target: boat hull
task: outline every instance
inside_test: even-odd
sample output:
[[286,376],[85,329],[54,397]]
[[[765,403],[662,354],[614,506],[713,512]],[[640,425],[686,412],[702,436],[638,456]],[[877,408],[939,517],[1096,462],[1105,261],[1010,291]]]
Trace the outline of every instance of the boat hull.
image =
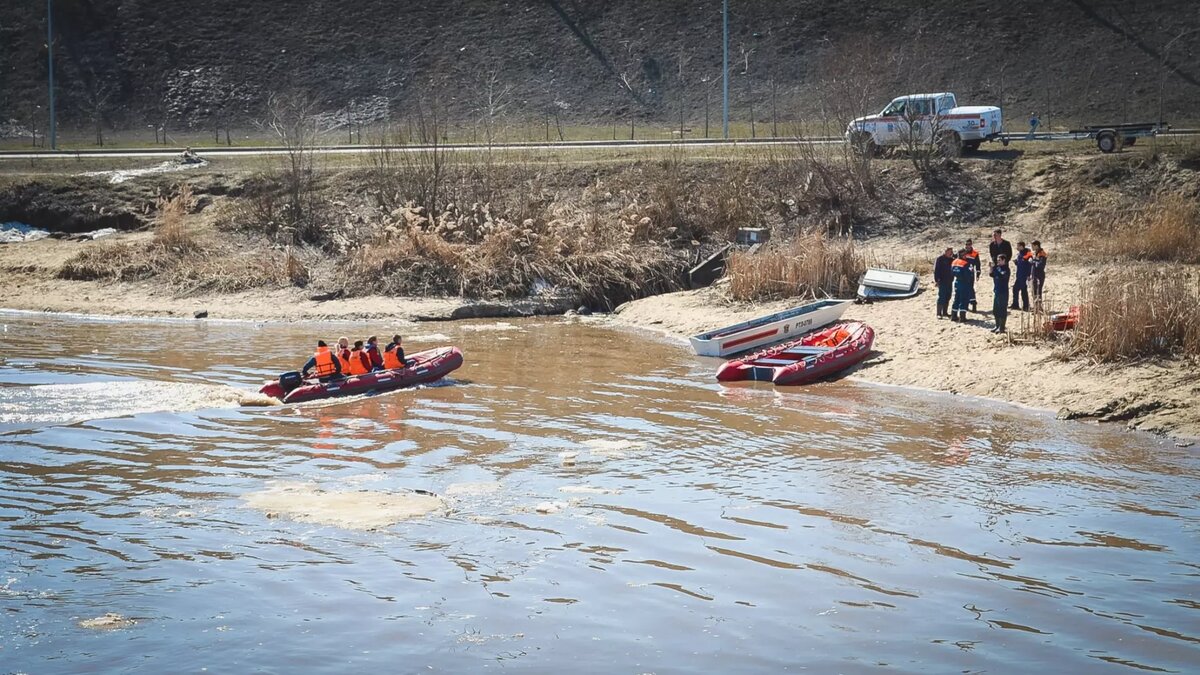
[[710,331],[690,338],[693,349],[700,356],[724,357],[751,350],[826,326],[838,320],[851,304],[851,300],[821,300],[774,314]]
[[895,299],[901,299],[915,296],[919,291],[919,278],[915,273],[875,268],[870,268],[864,275],[860,283],[857,294],[859,298],[872,300]]
[[[873,347],[874,330],[862,322],[848,322],[834,325],[796,340],[775,346],[740,359],[727,362],[718,369],[717,376],[718,381],[768,381],[781,386],[802,385],[825,378],[858,364],[870,354]],[[837,344],[827,347],[817,347],[841,329],[847,334]]]
[[408,365],[402,369],[375,371],[362,375],[327,381],[308,380],[290,391],[285,391],[277,380],[266,382],[259,392],[275,397],[286,403],[298,403],[329,398],[385,392],[438,380],[461,366],[463,362],[463,353],[457,347],[442,347],[412,354],[406,358]]

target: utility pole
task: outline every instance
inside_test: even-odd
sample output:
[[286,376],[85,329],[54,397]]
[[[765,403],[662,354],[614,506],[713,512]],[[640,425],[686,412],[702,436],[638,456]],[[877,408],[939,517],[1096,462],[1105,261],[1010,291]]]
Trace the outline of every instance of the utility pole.
[[51,150],[56,150],[56,125],[55,102],[53,46],[52,5],[52,0],[47,0],[47,15],[48,79],[49,137]]
[[721,126],[725,131],[725,138],[730,137],[730,0],[721,0]]

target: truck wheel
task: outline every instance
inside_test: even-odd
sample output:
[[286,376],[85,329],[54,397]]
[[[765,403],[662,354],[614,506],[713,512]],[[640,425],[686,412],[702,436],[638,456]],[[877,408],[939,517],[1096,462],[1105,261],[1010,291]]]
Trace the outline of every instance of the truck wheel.
[[977,152],[981,145],[981,141],[968,141],[963,143],[963,148],[965,152]]
[[876,157],[879,153],[879,149],[872,136],[868,133],[859,132],[853,135],[850,140],[853,151],[860,156],[871,157]]
[[1100,151],[1104,153],[1113,153],[1117,148],[1117,136],[1114,130],[1102,130],[1097,134],[1096,139],[1097,145]]
[[960,136],[957,132],[942,132],[937,139],[937,150],[942,157],[949,158],[956,158],[961,155],[963,147],[963,143]]

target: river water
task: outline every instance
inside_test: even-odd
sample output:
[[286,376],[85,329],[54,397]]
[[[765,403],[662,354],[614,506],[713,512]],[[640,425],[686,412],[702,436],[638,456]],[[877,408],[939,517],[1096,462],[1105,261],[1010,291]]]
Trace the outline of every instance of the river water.
[[[308,407],[240,407],[240,392],[304,360],[315,334],[393,333],[393,326],[108,321],[0,313],[0,672],[341,672],[369,668],[382,672],[820,672],[1184,672],[1200,668],[1200,452],[1151,437],[1051,419],[1047,414],[845,381],[778,391],[766,385],[720,386],[713,379],[715,361],[696,358],[680,345],[588,321],[552,320],[405,325],[408,350],[452,342],[465,350],[467,364],[442,385]],[[393,522],[381,503],[419,488],[442,496],[427,515]],[[85,622],[111,612],[127,618],[104,630]],[[289,510],[314,495],[336,496],[303,513]]]

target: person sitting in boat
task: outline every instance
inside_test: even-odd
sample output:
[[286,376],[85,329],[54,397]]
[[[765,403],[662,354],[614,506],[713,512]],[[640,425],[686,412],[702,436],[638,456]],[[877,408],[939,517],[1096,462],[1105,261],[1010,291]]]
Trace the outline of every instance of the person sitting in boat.
[[324,380],[340,376],[343,372],[339,360],[324,341],[318,340],[317,349],[313,356],[304,365],[301,371],[303,378],[314,377]]
[[364,344],[362,340],[357,340],[354,344],[349,356],[349,369],[347,374],[351,376],[355,376],[367,374],[371,371],[370,359],[363,348]]
[[364,350],[368,357],[373,371],[383,369],[383,358],[378,345],[376,336],[370,336],[367,340]]
[[383,354],[383,368],[389,370],[404,368],[407,364],[402,344],[402,337],[399,335],[394,335],[391,342],[385,348]]
[[335,356],[339,359],[343,372],[349,372],[350,359],[350,343],[348,338],[344,336],[338,339],[335,352]]

